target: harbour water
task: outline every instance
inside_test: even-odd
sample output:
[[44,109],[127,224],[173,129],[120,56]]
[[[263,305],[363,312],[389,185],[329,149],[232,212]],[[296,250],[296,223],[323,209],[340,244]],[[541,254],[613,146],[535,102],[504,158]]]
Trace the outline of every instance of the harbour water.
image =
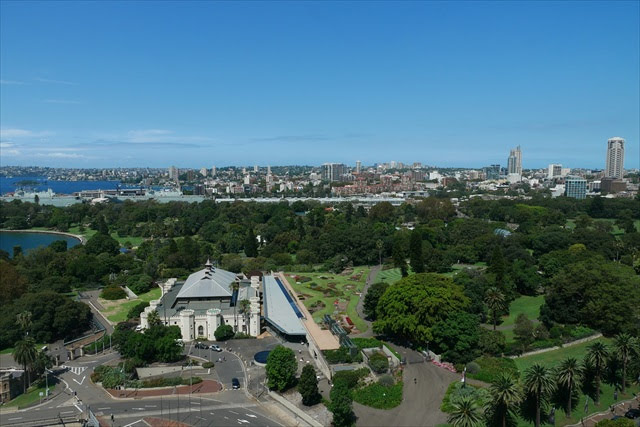
[[79,240],[73,237],[66,235],[49,233],[27,232],[16,232],[0,231],[0,248],[8,253],[11,258],[13,254],[13,248],[16,246],[21,246],[23,253],[27,253],[31,250],[41,246],[47,246],[58,240],[66,240],[68,249],[81,243]]
[[[119,187],[123,188],[131,188],[127,185],[121,185],[120,181],[62,181],[48,180],[47,177],[41,176],[22,177],[0,177],[0,194],[12,193],[18,189],[23,188],[32,192],[43,192],[50,189],[57,194],[70,194],[85,190],[112,190]],[[34,182],[24,185],[20,185],[19,182]]]

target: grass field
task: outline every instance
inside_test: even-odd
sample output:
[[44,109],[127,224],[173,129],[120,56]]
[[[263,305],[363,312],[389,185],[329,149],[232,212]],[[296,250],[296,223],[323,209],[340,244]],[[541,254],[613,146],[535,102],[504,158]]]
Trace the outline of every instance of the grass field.
[[548,367],[552,367],[558,365],[563,360],[568,357],[576,357],[579,361],[583,359],[587,351],[587,347],[597,341],[607,344],[611,344],[611,340],[607,338],[602,337],[595,340],[574,345],[547,352],[515,359],[515,363],[519,370],[523,371],[535,363],[539,363]]
[[375,282],[384,282],[389,284],[393,284],[402,278],[401,271],[399,268],[391,268],[393,269],[382,270],[378,273],[374,281]]
[[[43,397],[45,392],[45,387],[41,387],[37,388],[31,387],[26,394],[22,394],[10,401],[5,405],[8,407],[16,407],[20,408],[25,407],[40,401],[39,393],[43,391]],[[51,394],[56,385],[49,385],[49,393]]]
[[109,321],[114,322],[121,322],[127,320],[127,314],[130,309],[142,301],[148,302],[155,299],[159,299],[161,295],[161,289],[157,287],[146,293],[139,295],[139,299],[131,300],[125,299],[114,301],[108,301],[100,299],[100,302],[106,309],[101,313],[106,316]]
[[[123,247],[126,242],[130,242],[134,248],[139,245],[146,239],[142,237],[138,237],[128,236],[120,237],[117,232],[113,232],[109,234]],[[88,239],[98,232],[97,231],[89,228],[85,228],[84,232],[80,232],[79,227],[75,226],[70,228],[68,232],[74,234],[81,235]]]
[[544,296],[540,295],[541,296],[521,296],[515,299],[509,306],[509,315],[503,318],[502,326],[513,326],[519,314],[524,313],[531,320],[538,319],[540,312],[540,308],[544,302]]
[[[334,311],[334,303],[337,299],[341,305],[345,306],[344,312],[353,322],[358,329],[362,332],[367,331],[367,325],[358,315],[356,311],[356,306],[360,297],[359,294],[364,287],[369,270],[367,267],[355,267],[353,273],[344,276],[339,274],[327,273],[298,273],[292,272],[286,274],[288,281],[297,293],[304,295],[303,303],[312,313],[314,320],[318,321],[322,318],[324,314],[332,314]],[[292,276],[308,277],[312,280],[302,283],[297,283]],[[312,306],[319,303],[324,305],[324,307],[315,311]],[[352,276],[361,276],[358,280],[352,279]],[[315,289],[311,287],[311,283],[315,283]]]
[[[0,351],[0,354],[10,354],[12,353],[14,349],[13,347],[8,347],[10,348],[6,348]],[[44,343],[36,343],[35,346],[36,349],[39,350],[44,346],[47,345]]]
[[[597,218],[593,220],[611,222],[613,226],[611,234],[614,235],[619,235],[624,234],[624,231],[619,228],[615,223],[615,219],[606,218],[606,219],[600,218],[602,219]],[[569,229],[574,229],[576,226],[575,219],[567,219],[565,227]],[[640,231],[640,219],[633,222],[636,230]]]

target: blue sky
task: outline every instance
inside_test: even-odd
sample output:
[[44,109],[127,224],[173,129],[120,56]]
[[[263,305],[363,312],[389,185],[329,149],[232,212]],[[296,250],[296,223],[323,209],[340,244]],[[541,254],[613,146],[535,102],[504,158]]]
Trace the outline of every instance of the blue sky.
[[521,144],[524,168],[542,167],[553,161],[569,167],[604,168],[607,137],[620,136],[627,138],[626,168],[639,168],[640,111],[639,2],[363,2],[156,2],[0,2],[0,165],[41,165],[88,167],[165,166],[193,167],[235,165],[318,164],[329,161],[369,164],[393,160],[443,166],[479,167],[493,163],[505,164],[509,149]]

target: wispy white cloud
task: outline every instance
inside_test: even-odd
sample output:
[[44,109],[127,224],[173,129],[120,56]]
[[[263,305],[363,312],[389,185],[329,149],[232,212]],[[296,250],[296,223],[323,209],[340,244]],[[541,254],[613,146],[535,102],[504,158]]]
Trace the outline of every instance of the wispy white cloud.
[[13,80],[8,80],[0,79],[0,84],[5,85],[22,85],[26,84],[25,82]]
[[165,141],[169,138],[173,138],[171,135],[173,132],[169,130],[159,129],[148,129],[146,130],[133,130],[128,132],[126,138],[128,142],[138,143],[151,142],[158,142]]
[[52,79],[44,78],[36,78],[33,80],[43,83],[61,84],[64,85],[77,85],[77,83],[69,81]]
[[54,104],[82,104],[82,102],[77,100],[56,99],[45,99],[41,102],[45,103]]
[[0,142],[0,156],[17,156],[21,154],[20,150],[18,150],[16,144],[6,141],[2,141],[4,142]]
[[24,129],[14,128],[0,128],[0,139],[4,139],[9,138],[7,139],[18,138],[30,138],[47,136],[53,134],[48,131],[33,131]]
[[35,156],[40,157],[58,158],[69,159],[85,159],[94,158],[92,157],[81,154],[76,153],[58,152],[50,152],[48,153],[36,153]]

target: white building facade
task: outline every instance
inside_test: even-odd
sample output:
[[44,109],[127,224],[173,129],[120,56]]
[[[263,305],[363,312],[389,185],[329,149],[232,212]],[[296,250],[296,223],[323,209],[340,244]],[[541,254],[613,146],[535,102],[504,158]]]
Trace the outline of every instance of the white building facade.
[[[253,277],[249,281],[243,276],[213,267],[208,261],[204,269],[194,273],[183,283],[178,283],[176,279],[169,279],[162,287],[162,299],[153,300],[140,316],[142,329],[149,329],[149,314],[155,310],[162,324],[169,326],[176,326],[180,328],[183,341],[187,342],[199,339],[215,341],[215,330],[223,324],[232,326],[233,330],[255,337],[260,334],[260,282],[258,277]],[[247,303],[240,302],[247,299]]]

